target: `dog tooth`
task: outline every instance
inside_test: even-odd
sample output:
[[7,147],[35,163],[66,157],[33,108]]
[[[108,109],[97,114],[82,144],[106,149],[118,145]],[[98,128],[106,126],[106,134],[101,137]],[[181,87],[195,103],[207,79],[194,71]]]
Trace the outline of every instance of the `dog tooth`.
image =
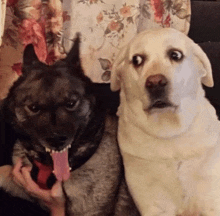
[[70,172],[72,169],[70,166],[69,168]]
[[45,148],[46,152],[50,152],[50,149],[46,147]]
[[52,150],[52,153],[55,153],[55,150]]

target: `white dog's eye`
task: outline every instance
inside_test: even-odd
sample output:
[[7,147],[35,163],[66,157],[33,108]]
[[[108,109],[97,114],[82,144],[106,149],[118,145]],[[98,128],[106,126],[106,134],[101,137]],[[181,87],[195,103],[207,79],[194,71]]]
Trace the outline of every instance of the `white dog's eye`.
[[171,50],[169,53],[169,57],[170,55],[171,60],[177,61],[182,60],[183,56],[183,53],[181,51],[175,50]]
[[143,63],[144,59],[144,57],[140,55],[134,55],[132,59],[132,62],[134,66],[139,66]]

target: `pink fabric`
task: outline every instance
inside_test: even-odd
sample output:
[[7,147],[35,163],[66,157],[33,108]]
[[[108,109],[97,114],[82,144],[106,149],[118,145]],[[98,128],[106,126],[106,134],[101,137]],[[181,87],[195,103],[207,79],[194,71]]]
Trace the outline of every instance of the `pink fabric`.
[[154,17],[156,21],[156,22],[160,23],[158,22],[162,22],[162,21],[164,10],[163,4],[161,0],[151,0],[151,4],[154,11]]
[[32,19],[24,19],[18,29],[19,33],[19,37],[20,37],[22,42],[25,46],[31,43],[35,46],[34,47],[36,54],[38,57],[40,61],[45,62],[48,54],[47,49],[45,33],[45,25],[42,23],[38,23],[36,20]]

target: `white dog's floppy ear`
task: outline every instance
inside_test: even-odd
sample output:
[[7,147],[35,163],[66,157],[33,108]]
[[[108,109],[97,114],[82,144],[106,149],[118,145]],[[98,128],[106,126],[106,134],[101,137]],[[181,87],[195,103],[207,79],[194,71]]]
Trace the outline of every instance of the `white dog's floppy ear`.
[[205,86],[209,87],[213,87],[214,85],[214,83],[212,73],[212,69],[211,64],[207,56],[200,46],[196,44],[193,45],[195,45],[194,48],[194,54],[195,54],[202,64],[205,71],[205,75],[203,76],[201,81]]
[[110,86],[112,91],[118,91],[121,87],[120,73],[122,72],[122,67],[123,69],[125,61],[125,57],[127,50],[127,46],[126,46],[122,48],[119,52],[113,64],[112,70],[111,73],[111,82]]

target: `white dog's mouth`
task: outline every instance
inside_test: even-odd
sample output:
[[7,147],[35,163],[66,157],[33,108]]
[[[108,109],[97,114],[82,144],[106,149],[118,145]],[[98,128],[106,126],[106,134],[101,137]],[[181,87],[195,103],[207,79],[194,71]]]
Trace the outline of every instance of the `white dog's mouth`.
[[150,106],[145,110],[149,112],[150,112],[154,110],[162,110],[167,108],[171,108],[176,109],[176,106],[174,105],[170,102],[166,100],[164,100],[158,99],[160,100],[156,100],[150,104]]
[[156,101],[153,105],[152,103],[151,109],[156,108],[164,108],[170,106],[171,106],[171,104],[167,102],[160,100]]

